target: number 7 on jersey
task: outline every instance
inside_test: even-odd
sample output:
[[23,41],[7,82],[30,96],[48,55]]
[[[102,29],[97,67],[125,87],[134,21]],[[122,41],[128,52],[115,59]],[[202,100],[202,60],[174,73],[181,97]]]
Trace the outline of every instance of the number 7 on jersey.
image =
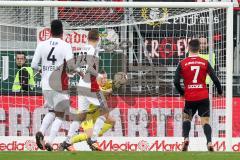
[[200,66],[191,66],[191,71],[194,71],[195,69],[195,74],[192,82],[195,83],[197,83],[197,79],[199,74]]

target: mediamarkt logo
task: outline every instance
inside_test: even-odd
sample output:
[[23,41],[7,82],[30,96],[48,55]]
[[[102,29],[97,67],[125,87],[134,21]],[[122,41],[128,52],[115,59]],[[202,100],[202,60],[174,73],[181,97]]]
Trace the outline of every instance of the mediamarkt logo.
[[24,151],[24,149],[25,143],[18,143],[17,141],[13,141],[9,143],[0,143],[0,151]]
[[164,140],[161,141],[157,140],[154,142],[150,144],[149,143],[149,142],[142,140],[137,143],[132,143],[128,141],[127,141],[124,143],[116,143],[112,141],[114,140],[107,141],[105,140],[100,143],[100,147],[104,150],[113,151],[180,151],[182,147],[182,143],[177,143],[179,142],[173,143],[166,143],[166,141]]
[[[27,140],[24,142],[14,141],[7,143],[8,142],[3,143],[5,142],[0,143],[0,151],[35,151],[39,150],[34,140]],[[59,148],[59,144],[57,143],[52,144],[53,150],[57,150]]]

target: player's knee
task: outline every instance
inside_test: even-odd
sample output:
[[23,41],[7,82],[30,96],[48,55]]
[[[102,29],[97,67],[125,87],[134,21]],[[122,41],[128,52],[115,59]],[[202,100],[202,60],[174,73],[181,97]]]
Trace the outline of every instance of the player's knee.
[[204,126],[205,124],[209,124],[209,117],[201,117],[201,125]]
[[113,127],[115,125],[116,121],[114,118],[109,115],[106,121],[106,123],[111,124]]
[[115,126],[116,121],[117,120],[113,119],[111,121],[112,126]]
[[93,129],[89,129],[84,132],[87,134],[87,138],[93,137],[92,136],[93,132]]
[[189,115],[185,113],[183,113],[183,121],[192,121],[192,116]]
[[79,119],[80,121],[84,121],[86,119],[87,113],[80,113],[79,115]]
[[79,117],[78,114],[69,113],[71,114],[69,114],[70,118],[68,118],[72,121],[79,121]]
[[106,120],[109,119],[109,113],[106,113],[102,115]]
[[55,112],[55,116],[63,119],[64,117],[64,112],[59,112],[55,111],[54,114]]

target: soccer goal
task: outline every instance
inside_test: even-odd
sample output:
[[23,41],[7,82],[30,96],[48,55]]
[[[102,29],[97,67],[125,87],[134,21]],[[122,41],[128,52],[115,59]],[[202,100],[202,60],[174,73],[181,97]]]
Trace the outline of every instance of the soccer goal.
[[[98,28],[101,34],[100,53],[101,68],[107,71],[109,80],[118,72],[125,72],[128,76],[128,83],[112,93],[111,106],[114,110],[110,113],[116,118],[116,125],[101,138],[100,145],[104,150],[113,151],[180,151],[182,143],[182,110],[184,106],[184,101],[175,90],[173,86],[173,80],[176,67],[179,61],[188,56],[188,41],[194,38],[202,39],[202,46],[201,53],[203,57],[207,58],[215,69],[224,89],[224,96],[219,97],[211,81],[208,81],[211,104],[211,118],[213,142],[216,151],[233,151],[237,140],[237,127],[233,127],[237,122],[239,111],[232,111],[232,82],[233,54],[233,4],[226,2],[108,2],[45,1],[0,1],[0,81],[1,88],[0,105],[0,136],[8,136],[1,139],[5,146],[5,150],[37,150],[34,141],[34,136],[40,126],[42,118],[47,111],[43,106],[43,99],[41,93],[40,75],[35,75],[35,88],[31,91],[22,93],[12,92],[12,87],[17,70],[15,59],[17,50],[26,53],[26,65],[30,64],[37,43],[50,38],[50,22],[54,19],[61,19],[64,25],[64,40],[72,45],[73,51],[77,56],[80,46],[86,44],[88,31],[92,28]],[[199,118],[195,115],[191,126],[190,151],[206,151],[206,142]],[[72,77],[70,82],[72,107],[77,107],[77,98],[75,90],[78,77]],[[55,149],[66,134],[69,127],[69,121],[63,125],[56,142]],[[76,145],[81,150],[90,150],[84,142]],[[13,149],[9,148],[9,144],[15,146]]]

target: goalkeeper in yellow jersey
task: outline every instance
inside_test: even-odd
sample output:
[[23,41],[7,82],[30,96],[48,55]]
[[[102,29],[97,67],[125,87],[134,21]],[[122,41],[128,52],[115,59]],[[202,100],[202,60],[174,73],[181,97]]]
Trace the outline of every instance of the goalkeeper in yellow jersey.
[[[67,140],[62,143],[61,144],[59,150],[63,151],[65,149],[69,151],[75,151],[75,149],[73,146],[74,143],[85,141],[92,136],[93,128],[97,118],[100,116],[100,112],[101,112],[99,107],[92,104],[90,104],[87,114],[86,120],[81,123],[82,129],[83,127],[84,132],[77,135],[74,135]],[[103,92],[107,100],[109,98],[112,93],[112,80],[107,79],[107,75],[105,71],[101,71],[102,77],[99,82],[98,82],[102,92]],[[99,134],[99,136],[101,136],[111,128],[113,127],[115,123],[115,119],[109,115],[106,120]],[[78,126],[77,129],[79,128]]]

